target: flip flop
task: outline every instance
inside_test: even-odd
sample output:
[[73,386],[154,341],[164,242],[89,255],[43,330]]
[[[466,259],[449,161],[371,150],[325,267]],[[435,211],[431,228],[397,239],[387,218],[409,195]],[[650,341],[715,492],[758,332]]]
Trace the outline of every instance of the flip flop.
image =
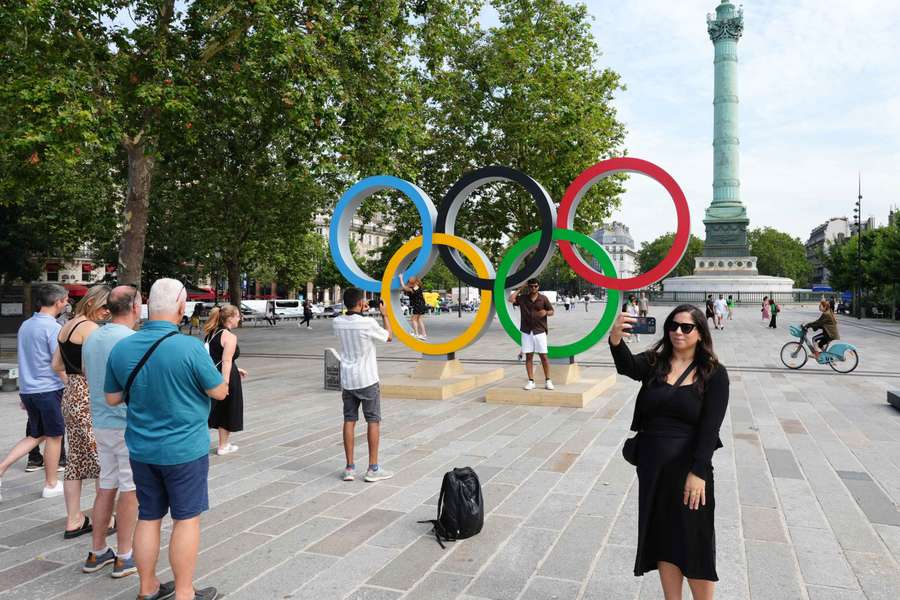
[[84,520],[82,526],[75,530],[64,530],[64,539],[72,539],[80,536],[84,534],[92,532],[92,528],[89,517],[84,516]]

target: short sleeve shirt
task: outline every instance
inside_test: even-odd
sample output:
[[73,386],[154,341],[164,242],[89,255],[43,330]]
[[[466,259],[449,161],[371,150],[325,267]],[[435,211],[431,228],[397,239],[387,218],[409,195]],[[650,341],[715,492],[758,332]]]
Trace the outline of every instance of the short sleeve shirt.
[[520,323],[520,330],[524,333],[529,333],[536,334],[548,332],[548,323],[546,315],[542,317],[537,316],[538,310],[553,310],[553,307],[546,295],[540,294],[532,301],[530,294],[522,294],[517,296],[513,304],[520,307],[521,318]]
[[[136,376],[130,390],[125,439],[131,458],[140,462],[157,465],[173,465],[193,461],[208,454],[210,439],[207,425],[211,400],[204,391],[216,387],[224,381],[202,343],[192,336],[175,335],[163,341]],[[104,389],[108,393],[122,392],[130,373],[153,343],[170,332],[177,331],[175,324],[163,321],[150,321],[138,332],[119,341],[113,348],[108,360]]]
[[388,332],[380,326],[374,318],[355,314],[337,316],[333,321],[334,332],[341,342],[341,384],[344,389],[351,390],[361,389],[378,383],[379,379],[374,341],[386,342],[389,337]]
[[82,349],[82,359],[87,378],[90,396],[92,421],[94,429],[109,429],[124,430],[126,426],[127,407],[123,404],[116,406],[111,406],[106,402],[104,390],[108,358],[114,346],[122,339],[136,333],[131,329],[121,324],[111,323],[98,329],[90,335],[84,343]]
[[17,335],[17,351],[19,371],[19,386],[21,394],[32,394],[56,391],[65,387],[63,382],[57,373],[51,368],[52,358],[58,346],[58,336],[62,326],[51,316],[37,312],[22,324]]

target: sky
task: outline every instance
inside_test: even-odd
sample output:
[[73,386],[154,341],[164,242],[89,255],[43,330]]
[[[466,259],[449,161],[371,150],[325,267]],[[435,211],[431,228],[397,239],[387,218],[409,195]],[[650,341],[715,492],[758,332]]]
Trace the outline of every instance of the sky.
[[[832,217],[851,216],[857,193],[857,175],[861,172],[864,215],[885,224],[890,207],[900,203],[900,3],[870,0],[744,0],[744,33],[738,44],[742,200],[747,207],[751,228],[771,226],[806,241],[811,229]],[[712,199],[713,47],[706,30],[706,13],[713,12],[720,0],[586,0],[595,36],[602,52],[597,65],[617,71],[627,87],[614,102],[627,131],[627,154],[654,162],[674,176],[689,200],[693,234],[704,237],[703,212]],[[629,226],[637,246],[675,228],[675,209],[664,188],[642,175],[632,175],[615,218]],[[489,10],[482,15],[486,25],[496,22]]]

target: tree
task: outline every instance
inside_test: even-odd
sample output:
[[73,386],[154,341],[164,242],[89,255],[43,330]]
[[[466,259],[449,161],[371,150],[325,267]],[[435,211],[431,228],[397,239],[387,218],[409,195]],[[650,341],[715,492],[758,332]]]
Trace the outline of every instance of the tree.
[[812,273],[812,268],[807,259],[805,246],[799,238],[793,238],[788,234],[769,227],[752,229],[748,234],[749,248],[752,255],[757,257],[757,269],[761,275],[787,277],[794,280],[796,287],[808,287]]
[[[675,233],[666,233],[649,242],[642,242],[638,255],[638,263],[641,272],[646,272],[658,265],[671,250],[675,237]],[[669,276],[688,276],[693,274],[695,258],[702,255],[704,247],[704,241],[691,234],[689,240],[687,248],[681,260]]]

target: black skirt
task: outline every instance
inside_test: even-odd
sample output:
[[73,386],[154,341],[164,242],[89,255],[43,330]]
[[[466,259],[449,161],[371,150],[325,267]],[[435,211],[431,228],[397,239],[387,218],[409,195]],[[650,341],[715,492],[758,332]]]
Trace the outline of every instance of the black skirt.
[[658,568],[656,563],[663,561],[677,565],[686,578],[717,581],[714,518],[715,500],[712,467],[706,476],[706,504],[695,510],[688,509],[683,503],[684,484],[693,462],[692,437],[679,435],[675,432],[657,433],[646,431],[639,435],[637,475],[639,482],[639,538],[634,570],[636,577]]
[[229,391],[227,397],[220,401],[213,400],[208,422],[209,428],[215,429],[222,428],[230,432],[243,431],[243,407],[242,384],[240,375],[236,362],[232,362],[231,372],[229,380]]

